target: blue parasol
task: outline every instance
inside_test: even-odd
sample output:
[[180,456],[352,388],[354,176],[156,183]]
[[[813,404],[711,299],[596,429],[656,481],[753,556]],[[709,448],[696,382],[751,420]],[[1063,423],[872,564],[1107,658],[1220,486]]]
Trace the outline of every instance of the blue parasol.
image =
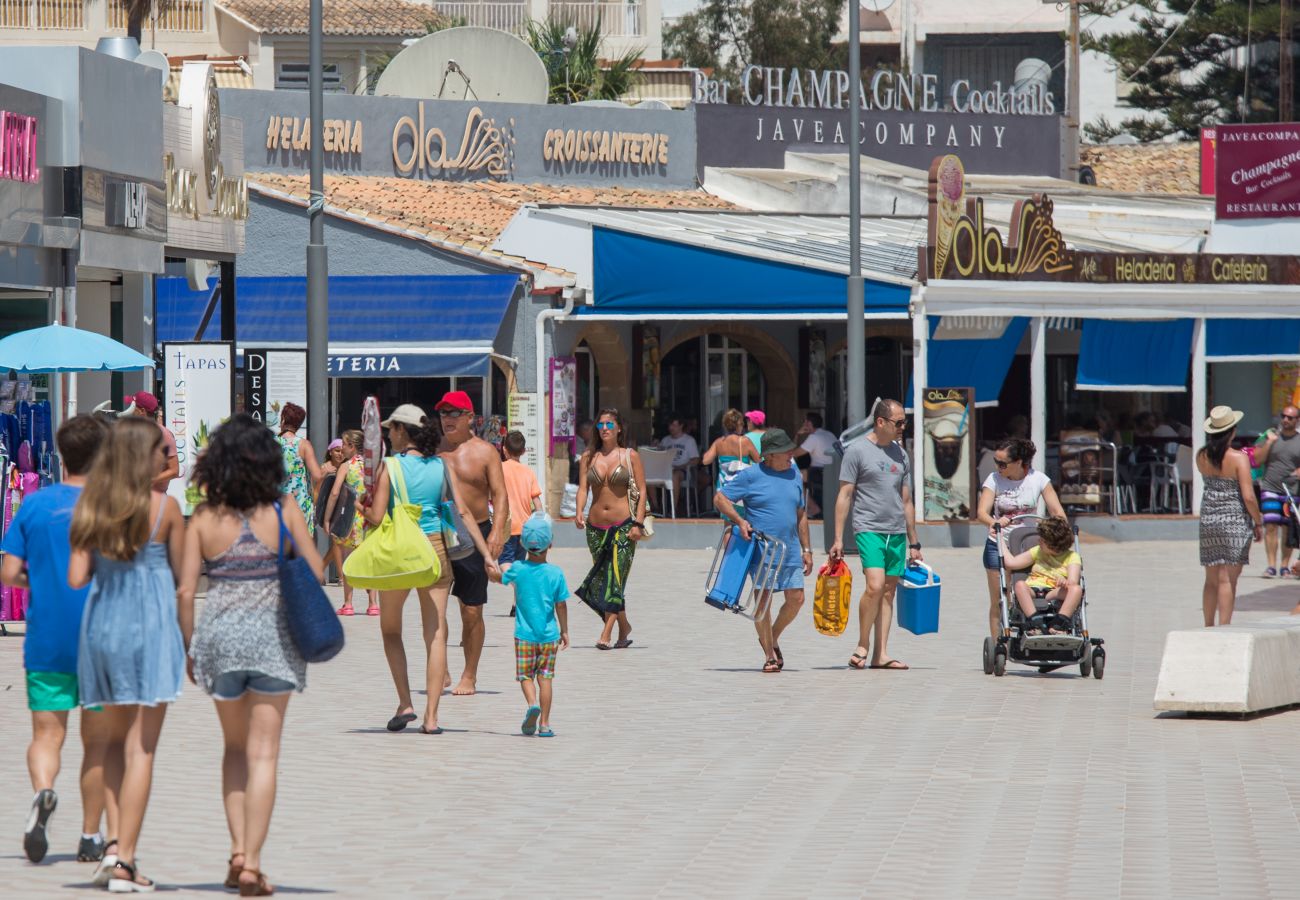
[[130,371],[155,368],[153,359],[105,335],[57,324],[47,326],[19,332],[0,339],[0,372],[10,369],[25,373],[113,371]]

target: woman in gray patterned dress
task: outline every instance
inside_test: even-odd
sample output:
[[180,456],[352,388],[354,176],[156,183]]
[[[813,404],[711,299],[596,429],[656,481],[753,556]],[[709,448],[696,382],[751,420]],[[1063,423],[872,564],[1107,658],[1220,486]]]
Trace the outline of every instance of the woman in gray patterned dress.
[[1243,413],[1226,406],[1215,406],[1205,424],[1207,445],[1197,452],[1196,464],[1204,480],[1199,529],[1200,561],[1205,568],[1203,592],[1203,610],[1206,627],[1221,625],[1229,624],[1234,610],[1237,580],[1248,559],[1251,540],[1262,539],[1262,517],[1252,486],[1249,461],[1245,454],[1231,446]]
[[[178,595],[182,633],[189,651],[190,678],[214,699],[225,742],[222,783],[224,804],[232,841],[225,886],[247,896],[268,896],[273,890],[262,873],[260,856],[272,813],[281,732],[290,694],[305,687],[306,665],[290,638],[277,575],[279,543],[306,559],[319,579],[324,567],[299,506],[280,491],[285,473],[279,445],[269,429],[249,416],[240,414],[216,430],[195,469],[194,480],[205,490],[207,501],[195,511],[186,535],[184,559]],[[206,561],[209,580],[207,596],[195,627],[194,600],[201,566]]]

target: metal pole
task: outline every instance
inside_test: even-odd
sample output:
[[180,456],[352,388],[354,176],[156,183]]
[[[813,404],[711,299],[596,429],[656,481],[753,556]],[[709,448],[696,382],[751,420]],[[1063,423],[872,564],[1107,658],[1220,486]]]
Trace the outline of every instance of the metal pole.
[[1069,82],[1067,88],[1068,115],[1067,120],[1067,167],[1069,180],[1078,183],[1080,163],[1080,146],[1079,139],[1081,108],[1080,103],[1080,29],[1079,0],[1070,0],[1069,41]]
[[855,0],[849,0],[848,64],[850,92],[849,139],[849,270],[847,289],[848,425],[866,419],[865,358],[865,312],[864,285],[861,273],[860,222],[860,99],[861,85],[860,41],[860,4]]
[[327,249],[324,243],[322,22],[322,0],[311,0],[309,25],[310,151],[310,201],[309,210],[310,234],[306,257],[307,293],[307,374],[308,434],[314,448],[318,453],[328,446],[330,425],[327,383],[328,347],[328,276]]

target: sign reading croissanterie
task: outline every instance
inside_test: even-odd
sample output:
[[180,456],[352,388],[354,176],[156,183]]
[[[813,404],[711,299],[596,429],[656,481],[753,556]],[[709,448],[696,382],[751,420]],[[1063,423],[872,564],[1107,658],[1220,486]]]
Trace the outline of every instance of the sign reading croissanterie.
[[987,221],[982,198],[967,197],[964,167],[955,154],[936,158],[929,169],[927,246],[918,249],[920,280],[978,280],[1037,281],[1137,285],[1215,284],[1222,285],[1300,285],[1300,256],[1201,253],[1197,254],[1098,252],[1070,248],[1054,224],[1052,199],[1040,193],[1015,203],[1006,231]]

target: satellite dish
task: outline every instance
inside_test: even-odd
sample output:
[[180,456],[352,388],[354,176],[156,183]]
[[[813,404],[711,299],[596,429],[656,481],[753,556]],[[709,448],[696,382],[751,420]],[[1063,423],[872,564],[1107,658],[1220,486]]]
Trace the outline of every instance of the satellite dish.
[[648,99],[636,103],[632,108],[639,109],[670,110],[673,109],[669,104],[661,100],[655,99]]
[[576,102],[570,105],[576,107],[587,107],[604,108],[627,109],[627,105],[620,101],[614,100],[596,99],[586,100]]
[[861,8],[874,13],[883,13],[893,6],[894,0],[861,0]]
[[398,53],[389,63],[377,81],[374,94],[424,99],[451,99],[546,104],[549,91],[549,80],[544,63],[527,43],[507,32],[481,27],[457,27],[426,35]]
[[145,50],[135,58],[134,62],[159,70],[162,74],[162,91],[165,98],[170,72],[170,64],[167,56],[162,52],[155,50]]

